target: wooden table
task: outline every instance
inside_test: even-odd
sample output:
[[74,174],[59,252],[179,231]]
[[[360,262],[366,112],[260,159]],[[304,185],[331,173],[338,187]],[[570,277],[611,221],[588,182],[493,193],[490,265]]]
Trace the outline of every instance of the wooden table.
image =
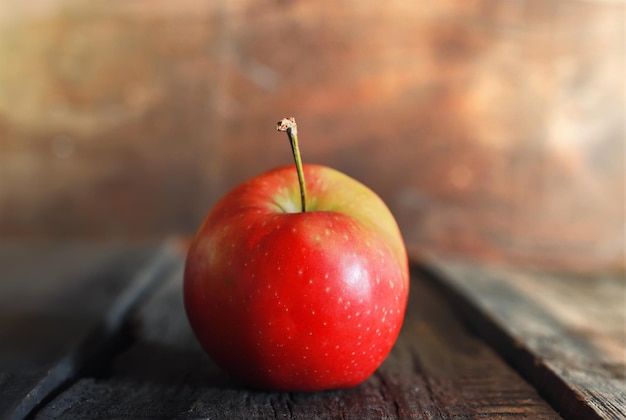
[[182,306],[181,285],[184,251],[173,242],[162,246],[83,243],[46,244],[0,242],[0,418],[346,418],[350,419],[383,418],[626,418],[625,353],[625,282],[622,274],[583,278],[476,265],[443,258],[428,257],[425,263],[413,264],[410,300],[403,329],[393,350],[379,370],[362,385],[348,390],[313,393],[260,392],[244,388],[218,369],[200,349],[189,328]]

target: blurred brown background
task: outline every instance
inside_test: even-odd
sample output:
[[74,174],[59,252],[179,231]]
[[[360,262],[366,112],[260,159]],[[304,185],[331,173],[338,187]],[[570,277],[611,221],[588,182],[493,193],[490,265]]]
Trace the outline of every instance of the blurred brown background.
[[620,1],[451,1],[429,2],[393,1],[164,1],[3,0],[0,4],[0,235],[2,239],[158,240],[172,234],[192,235],[211,205],[235,184],[273,166],[292,163],[286,137],[274,131],[275,121],[288,114],[297,117],[304,161],[334,166],[377,190],[396,215],[410,248],[566,270],[624,270],[624,228],[625,4]]

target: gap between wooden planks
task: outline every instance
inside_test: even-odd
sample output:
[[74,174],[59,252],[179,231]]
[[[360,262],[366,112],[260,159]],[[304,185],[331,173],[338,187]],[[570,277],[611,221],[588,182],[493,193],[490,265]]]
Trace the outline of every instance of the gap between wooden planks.
[[455,302],[472,327],[535,386],[555,408],[568,418],[596,418],[619,419],[626,418],[626,283],[623,274],[599,274],[595,276],[581,276],[547,273],[535,270],[523,270],[504,267],[487,266],[465,261],[429,256],[425,269]]
[[[36,339],[25,342],[0,328],[9,349],[8,355],[2,352],[0,368],[0,384],[5,391],[0,399],[0,416],[4,410],[8,419],[30,418],[48,401],[80,377],[94,373],[109,361],[123,347],[128,338],[128,322],[130,313],[168,274],[174,265],[182,256],[177,246],[171,241],[155,251],[152,247],[151,257],[146,263],[146,250],[138,250],[133,247],[118,247],[71,244],[59,252],[58,247],[50,245],[42,251],[41,246],[36,246],[25,252],[23,247],[3,244],[3,250],[17,252],[27,263],[18,262],[7,274],[9,280],[2,283],[3,288],[7,289],[7,283],[33,283],[31,288],[26,288],[26,302],[31,295],[36,295],[31,300],[56,315],[68,311],[81,315],[81,308],[85,306],[101,307],[101,317],[88,316],[94,324],[88,333],[84,325],[69,325],[68,332],[62,331],[67,324],[55,325],[56,333],[63,337],[52,345],[59,348],[55,356],[41,357],[40,353],[47,354],[50,341],[39,339],[42,326],[35,323],[26,327]],[[64,308],[60,306],[58,300],[50,297],[50,290],[40,294],[41,283],[47,280],[55,288],[60,288]],[[118,294],[113,300],[108,293],[101,292],[108,289]],[[23,348],[26,343],[39,346],[36,350]],[[48,256],[47,261],[39,259],[43,255]],[[77,294],[74,289],[77,285],[81,293]],[[16,295],[24,294],[24,290],[18,290]],[[17,320],[7,319],[6,324]],[[18,355],[22,350],[27,356]],[[35,356],[29,355],[29,351],[34,352]]]

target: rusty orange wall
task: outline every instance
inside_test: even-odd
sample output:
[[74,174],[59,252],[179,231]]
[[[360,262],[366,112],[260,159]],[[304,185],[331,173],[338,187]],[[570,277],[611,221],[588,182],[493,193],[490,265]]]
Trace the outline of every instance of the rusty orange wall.
[[25,0],[0,7],[0,233],[3,238],[37,238],[156,239],[171,234],[191,234],[214,201],[236,183],[270,167],[291,162],[286,139],[274,131],[275,121],[289,113],[298,117],[304,160],[334,166],[373,187],[391,206],[411,247],[566,268],[624,266],[624,3],[607,1],[523,1],[361,2],[243,0],[220,2]]

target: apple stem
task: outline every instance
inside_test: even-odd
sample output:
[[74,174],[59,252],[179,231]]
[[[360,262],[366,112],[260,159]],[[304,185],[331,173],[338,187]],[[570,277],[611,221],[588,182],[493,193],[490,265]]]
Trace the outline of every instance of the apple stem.
[[300,152],[298,142],[297,129],[297,125],[294,117],[286,117],[277,123],[277,130],[286,132],[289,138],[294,158],[299,182],[301,202],[301,211],[306,213],[306,191],[304,175]]

